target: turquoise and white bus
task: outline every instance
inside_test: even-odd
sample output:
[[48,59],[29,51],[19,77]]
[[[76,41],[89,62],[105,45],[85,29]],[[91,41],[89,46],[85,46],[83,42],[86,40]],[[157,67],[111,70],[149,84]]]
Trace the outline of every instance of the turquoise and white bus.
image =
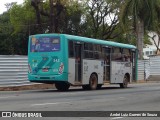
[[29,68],[28,73],[28,77],[29,81],[33,82],[44,83],[49,83],[53,84],[54,82],[56,88],[61,91],[68,90],[70,86],[82,86],[83,89],[89,89],[94,90],[99,88],[106,83],[119,84],[121,88],[126,88],[129,83],[136,79],[137,74],[137,55],[136,51],[137,51],[136,47],[132,45],[119,43],[108,41],[83,37],[64,34],[38,34],[36,35],[32,35],[29,37],[28,56],[28,66]]

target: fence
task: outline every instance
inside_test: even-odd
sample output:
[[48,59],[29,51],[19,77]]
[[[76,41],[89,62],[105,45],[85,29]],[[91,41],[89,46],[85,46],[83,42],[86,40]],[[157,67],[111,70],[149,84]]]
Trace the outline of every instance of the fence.
[[138,80],[144,80],[148,79],[148,78],[150,75],[150,61],[148,60],[138,60]]
[[[28,65],[27,56],[15,56],[1,55],[0,58],[0,87],[11,86],[18,86],[34,84],[27,80],[27,73]],[[160,56],[153,56],[155,57],[150,57],[150,59],[148,60],[139,60],[138,63],[138,80],[146,80],[150,77],[148,76],[156,76],[157,78],[158,74],[160,77]]]
[[150,70],[151,68],[150,74],[153,75],[160,75],[160,56],[154,56],[150,57]]
[[138,80],[160,80],[159,77],[160,79],[160,56],[151,56],[149,60],[138,60]]
[[0,59],[0,87],[3,86],[17,86],[31,84],[27,79],[27,71],[28,67],[27,56],[12,56],[4,55],[2,56],[1,54]]
[[149,80],[152,81],[150,80],[156,81],[160,81],[160,56],[153,56],[151,57],[150,58],[150,73]]

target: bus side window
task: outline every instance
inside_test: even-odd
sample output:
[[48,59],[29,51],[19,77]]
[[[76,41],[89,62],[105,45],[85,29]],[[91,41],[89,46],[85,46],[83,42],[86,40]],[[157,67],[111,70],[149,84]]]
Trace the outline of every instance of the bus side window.
[[93,44],[91,43],[84,43],[84,57],[87,58],[91,58],[92,60],[93,56]]
[[69,53],[69,57],[74,57],[74,52],[73,45],[73,41],[69,40],[69,46],[68,44]]
[[92,43],[88,43],[89,50],[88,48],[89,54],[89,58],[93,58],[93,44]]
[[88,44],[84,43],[84,57],[87,58],[88,58],[89,54],[88,49]]
[[113,48],[112,49],[112,60],[115,61],[122,61],[122,55],[121,50],[122,52],[121,48],[115,48],[117,47]]
[[95,43],[94,47],[93,52],[94,50],[94,59],[100,59],[102,56],[102,46],[100,45],[96,45]]
[[129,61],[127,62],[131,61],[131,51],[128,49],[123,49],[123,61]]

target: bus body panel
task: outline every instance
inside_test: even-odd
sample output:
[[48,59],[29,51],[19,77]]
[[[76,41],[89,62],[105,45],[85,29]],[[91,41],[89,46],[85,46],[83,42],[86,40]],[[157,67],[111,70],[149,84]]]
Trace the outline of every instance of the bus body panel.
[[132,72],[131,65],[132,67],[131,62],[120,62],[112,61],[111,64],[111,78],[110,83],[123,83],[123,79],[126,73],[127,75],[127,72],[130,76],[131,79],[132,77]]
[[68,77],[68,82],[72,84],[73,86],[75,83],[75,59],[73,58],[69,58],[69,60],[68,67],[69,65],[68,71],[69,69],[68,74],[69,74]]
[[[51,35],[35,35],[30,37],[28,55],[28,62],[30,70],[29,74],[28,75],[28,79],[32,82],[53,83],[59,81],[68,81],[68,60],[65,58],[68,58],[68,52],[66,47],[64,47],[65,39],[65,37],[59,35],[55,35],[49,34]],[[31,49],[31,42],[33,38],[37,40],[39,40],[43,41],[43,37],[44,39],[46,36],[46,39],[49,38],[59,37],[60,39],[60,48],[58,51],[48,52],[43,51],[41,52],[32,52]],[[43,43],[44,44],[40,43],[42,44],[41,46],[47,45],[49,44]],[[43,49],[42,47],[41,49]]]
[[[110,60],[109,64],[106,64],[105,58],[101,56],[102,57],[96,58],[85,58],[84,55],[84,44],[87,43],[97,45],[101,45],[101,49],[105,47],[112,49],[112,47],[123,48],[129,49],[130,51],[134,50],[136,51],[136,47],[132,45],[130,45],[119,43],[108,41],[99,40],[95,39],[69,35],[63,34],[41,34],[37,35],[33,35],[29,37],[28,58],[28,63],[29,67],[28,78],[31,82],[48,83],[65,82],[67,82],[73,85],[88,85],[89,83],[90,77],[93,73],[97,75],[98,80],[98,84],[102,84],[107,81],[114,84],[115,83],[123,83],[123,80],[126,73],[130,75],[130,82],[132,79],[132,73],[134,70],[132,72],[132,67],[134,64],[135,70],[135,76],[136,74],[137,65],[136,61],[131,63],[132,62],[113,61],[111,57],[110,58],[109,60]],[[58,51],[46,52],[34,52],[30,49],[32,49],[32,40],[37,39],[41,39],[44,37],[51,39],[49,38],[59,37],[60,39],[60,47]],[[74,54],[73,58],[69,58],[69,40],[73,41],[73,46]],[[110,68],[109,69],[110,72],[107,74],[106,68]],[[110,57],[111,56],[112,52],[110,49]],[[79,54],[80,58],[76,59]],[[106,73],[108,76],[106,79]],[[101,54],[102,54],[102,50],[101,50]],[[105,65],[107,66],[109,67],[105,67]],[[76,53],[79,52],[78,54]],[[136,52],[135,53],[136,56]]]
[[93,73],[97,74],[98,82],[98,84],[103,84],[103,63],[102,65],[103,61],[104,60],[85,60],[84,58],[83,63],[83,77],[82,84],[89,84],[89,80],[92,73]]
[[135,49],[137,48],[133,45],[128,44],[118,43],[116,42],[103,40],[90,38],[77,36],[70,35],[64,34],[65,35],[67,39],[74,39],[76,41],[80,41],[85,42],[98,44],[105,45],[107,48],[109,46],[118,47],[130,49]]

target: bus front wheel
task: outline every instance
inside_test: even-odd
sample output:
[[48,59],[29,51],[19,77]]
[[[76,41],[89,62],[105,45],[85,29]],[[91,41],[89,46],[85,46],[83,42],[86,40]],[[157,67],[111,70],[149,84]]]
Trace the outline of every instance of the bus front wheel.
[[98,80],[96,74],[92,74],[90,77],[89,84],[89,88],[92,90],[96,90],[97,88]]
[[61,83],[55,83],[55,86],[57,90],[62,91],[67,91],[69,89],[70,85],[69,83],[63,82]]
[[102,88],[102,84],[98,84],[97,87],[97,89],[101,89]]
[[129,79],[127,75],[125,75],[123,81],[123,83],[120,83],[120,88],[127,88]]

